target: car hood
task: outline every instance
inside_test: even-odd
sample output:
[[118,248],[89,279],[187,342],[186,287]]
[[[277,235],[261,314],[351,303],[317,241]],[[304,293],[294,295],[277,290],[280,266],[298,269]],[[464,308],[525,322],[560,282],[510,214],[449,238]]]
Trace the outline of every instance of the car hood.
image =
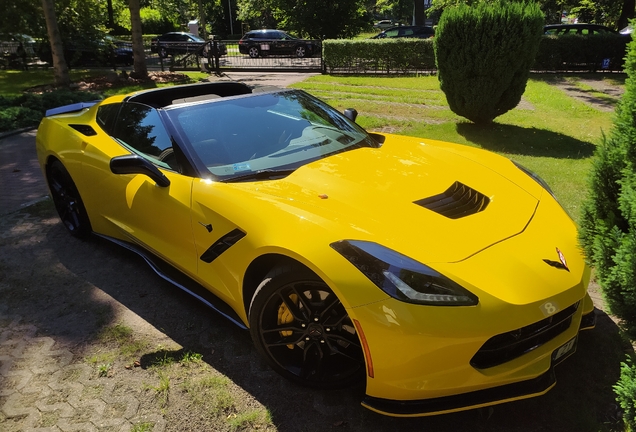
[[[234,184],[278,203],[278,208],[288,212],[296,212],[306,220],[315,216],[315,223],[324,227],[324,221],[329,221],[329,231],[338,233],[341,240],[350,239],[373,241],[427,263],[460,261],[493,244],[522,232],[535,212],[541,192],[523,183],[529,178],[508,160],[491,153],[463,146],[411,138],[389,136],[381,148],[362,148],[331,156],[301,167],[286,178],[279,180]],[[421,201],[442,194],[457,182],[470,188],[485,197],[485,207],[463,217],[451,218],[430,209],[431,205]]]

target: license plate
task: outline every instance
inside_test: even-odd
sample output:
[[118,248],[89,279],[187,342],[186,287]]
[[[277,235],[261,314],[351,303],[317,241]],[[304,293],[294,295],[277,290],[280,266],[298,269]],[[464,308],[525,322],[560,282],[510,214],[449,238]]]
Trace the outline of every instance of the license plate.
[[270,45],[268,44],[261,44],[260,47],[261,50],[268,50],[270,49]]
[[557,363],[566,358],[566,357],[574,352],[576,348],[577,338],[575,337],[558,348],[553,352],[552,357],[552,362]]

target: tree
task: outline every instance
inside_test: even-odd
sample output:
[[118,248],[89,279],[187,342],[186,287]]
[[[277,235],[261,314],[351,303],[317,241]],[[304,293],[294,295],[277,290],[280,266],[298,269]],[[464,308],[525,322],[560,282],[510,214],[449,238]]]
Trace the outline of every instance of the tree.
[[237,0],[240,18],[267,18],[271,14],[278,26],[305,36],[317,39],[331,39],[355,36],[370,23],[364,0],[342,0],[336,1],[314,0]]
[[[635,10],[635,0],[537,0],[541,8],[545,15],[546,23],[561,23],[562,11],[568,11],[571,16],[576,16],[580,22],[585,22],[597,24],[601,24],[620,29],[625,27],[628,23],[628,19],[634,18]],[[429,12],[442,11],[446,8],[461,4],[474,5],[481,3],[492,3],[499,0],[433,0],[433,5]],[[522,0],[507,0],[510,2],[520,1]]]
[[0,14],[0,29],[2,29],[2,33],[21,33],[30,35],[36,37],[46,37],[46,25],[42,11],[42,2],[39,0],[2,0],[2,14]]
[[56,86],[70,86],[70,78],[67,64],[64,58],[63,47],[62,41],[57,21],[55,10],[55,6],[53,0],[42,0],[42,5],[46,22],[47,32],[51,47],[52,53],[54,73],[54,81]]
[[274,17],[274,13],[271,0],[237,0],[237,18],[241,21],[250,23],[255,28],[278,28],[278,20]]
[[141,78],[143,79],[149,77],[145,60],[145,55],[143,42],[141,21],[140,14],[140,0],[129,0],[129,5],[131,18],[132,36],[134,67],[133,76],[136,78]]
[[624,0],[622,10],[617,22],[617,27],[619,30],[625,28],[629,24],[629,20],[635,18],[636,8],[636,0]]
[[517,106],[525,89],[531,66],[535,59],[543,29],[543,15],[537,3],[522,3],[501,1],[491,4],[481,3],[475,6],[461,5],[446,9],[443,13],[435,35],[434,46],[440,84],[452,111],[476,123],[485,124],[491,123],[494,118],[505,113]]
[[421,25],[425,24],[427,9],[430,5],[431,0],[376,0],[375,5],[370,8],[376,15],[387,16],[406,22],[410,24]]
[[625,83],[625,92],[617,106],[613,128],[603,144],[597,147],[589,182],[589,194],[584,203],[580,231],[580,240],[588,260],[596,269],[598,281],[602,287],[605,299],[613,314],[623,320],[632,338],[636,335],[636,40],[632,40],[628,45],[625,69],[628,77]]
[[580,22],[587,22],[605,25],[619,29],[626,27],[629,19],[634,18],[635,4],[635,0],[581,0],[577,6],[571,9],[571,13],[578,16]]

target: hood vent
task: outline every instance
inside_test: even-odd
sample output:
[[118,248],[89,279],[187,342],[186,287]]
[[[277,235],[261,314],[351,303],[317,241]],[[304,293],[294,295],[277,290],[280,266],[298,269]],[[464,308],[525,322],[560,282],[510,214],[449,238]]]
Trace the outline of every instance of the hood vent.
[[484,210],[490,202],[489,198],[477,191],[459,182],[454,182],[445,192],[431,197],[416,201],[414,203],[451,219],[457,219],[477,213]]

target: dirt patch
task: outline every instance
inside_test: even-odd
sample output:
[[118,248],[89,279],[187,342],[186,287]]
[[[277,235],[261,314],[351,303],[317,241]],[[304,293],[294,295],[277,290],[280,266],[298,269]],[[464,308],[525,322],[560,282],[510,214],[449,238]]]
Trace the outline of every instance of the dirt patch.
[[569,96],[586,104],[600,111],[604,111],[609,112],[614,111],[615,107],[624,91],[624,85],[611,79],[595,78],[585,78],[577,77],[575,78],[561,78],[553,80],[554,85],[565,92]]
[[[187,83],[191,79],[185,74],[173,72],[148,72],[148,79],[137,79],[132,77],[126,71],[116,72],[112,71],[101,76],[89,78],[71,84],[70,88],[79,91],[87,91],[98,92],[114,88],[150,82],[161,83]],[[42,93],[55,89],[54,85],[42,85],[40,86],[35,86],[25,91],[32,93]]]

